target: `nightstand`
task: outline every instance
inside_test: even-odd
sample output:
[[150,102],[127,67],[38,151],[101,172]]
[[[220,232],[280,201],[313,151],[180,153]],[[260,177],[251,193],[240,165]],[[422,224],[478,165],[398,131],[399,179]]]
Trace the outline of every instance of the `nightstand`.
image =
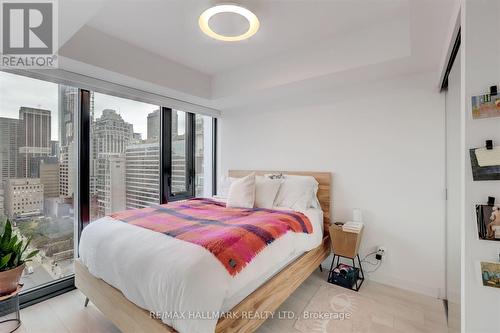
[[[332,261],[328,277],[328,282],[353,290],[358,291],[364,280],[364,274],[361,261],[358,253],[364,227],[357,233],[343,231],[341,225],[337,225],[333,224],[329,229],[333,255]],[[346,269],[343,265],[342,267],[341,258],[345,258],[352,261],[352,270]],[[356,266],[355,258],[358,262],[358,266]]]

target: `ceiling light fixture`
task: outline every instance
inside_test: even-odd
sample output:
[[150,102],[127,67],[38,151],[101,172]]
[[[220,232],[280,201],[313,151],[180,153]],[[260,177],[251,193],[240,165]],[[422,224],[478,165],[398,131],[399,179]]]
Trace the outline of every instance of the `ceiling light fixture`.
[[[240,41],[249,38],[255,34],[258,30],[260,25],[259,21],[256,15],[249,10],[241,6],[237,5],[225,4],[220,4],[222,5],[217,5],[206,10],[200,15],[199,20],[199,26],[202,31],[208,36],[218,40],[231,42]],[[209,24],[209,20],[219,13],[232,13],[237,14],[243,16],[247,20],[249,24],[249,28],[245,33],[235,36],[231,36],[223,35],[219,34],[212,30]]]

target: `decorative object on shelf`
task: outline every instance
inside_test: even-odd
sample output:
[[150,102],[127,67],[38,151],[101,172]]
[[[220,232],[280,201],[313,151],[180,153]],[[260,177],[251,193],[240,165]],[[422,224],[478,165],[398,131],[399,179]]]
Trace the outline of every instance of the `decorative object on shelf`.
[[[348,222],[341,225],[333,224],[329,229],[332,246],[333,256],[327,281],[358,292],[364,280],[364,275],[361,261],[358,254],[360,244],[364,227],[362,223],[356,222]],[[341,258],[345,258],[352,261],[352,266],[341,263]],[[356,266],[355,258],[359,262]]]
[[472,113],[473,119],[480,119],[494,117],[500,117],[500,97],[497,92],[497,86],[491,86],[490,89],[490,93],[482,95],[474,96],[471,98],[472,106]]
[[488,199],[487,205],[488,204],[490,206],[494,206],[495,202],[495,197],[493,197],[489,196]]
[[474,181],[494,180],[500,180],[500,147],[497,146],[495,147],[492,140],[486,140],[485,147],[481,148],[476,148],[470,149],[470,155],[473,178]]
[[[23,285],[19,284],[15,290],[8,295],[0,296],[0,316],[2,319],[0,322],[0,327],[7,326],[7,323],[15,322],[14,326],[8,333],[11,333],[17,330],[21,325],[20,315],[19,294],[22,289]],[[13,313],[15,318],[9,318],[9,315]],[[1,332],[8,332],[6,331],[0,329]]]
[[25,266],[25,262],[30,261],[39,251],[37,250],[30,252],[26,255],[24,255],[29,245],[31,238],[26,242],[24,243],[22,239],[13,233],[12,226],[9,220],[7,220],[3,232],[0,236],[0,296],[8,295],[15,291],[18,287],[20,278]]
[[490,262],[481,262],[481,269],[482,279],[483,285],[489,287],[500,288],[500,263]]
[[[476,205],[476,215],[477,223],[479,238],[485,240],[495,240],[500,241],[500,209],[498,206],[494,206],[494,204],[490,204],[490,199],[487,205],[481,204]],[[492,203],[494,203],[494,197],[488,197],[493,198]]]

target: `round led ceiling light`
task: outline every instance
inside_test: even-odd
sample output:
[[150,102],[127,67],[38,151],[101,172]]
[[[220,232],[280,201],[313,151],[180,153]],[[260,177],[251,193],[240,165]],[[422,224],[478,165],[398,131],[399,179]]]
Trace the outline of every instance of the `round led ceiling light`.
[[[254,35],[259,30],[260,23],[256,15],[249,10],[241,6],[232,4],[221,4],[212,7],[204,11],[199,18],[199,27],[205,34],[212,38],[223,41],[234,42],[247,39]],[[234,36],[219,34],[212,29],[209,24],[210,19],[214,18],[216,14],[226,13],[237,14],[245,18],[248,22],[249,26],[247,31],[242,34]]]

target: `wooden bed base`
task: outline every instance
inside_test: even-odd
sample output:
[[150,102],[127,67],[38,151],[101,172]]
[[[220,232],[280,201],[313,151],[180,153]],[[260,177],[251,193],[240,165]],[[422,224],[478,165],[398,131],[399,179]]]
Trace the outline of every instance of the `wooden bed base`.
[[[253,332],[264,322],[265,318],[258,319],[240,315],[244,313],[270,313],[268,311],[275,311],[330,254],[330,241],[326,227],[324,237],[321,245],[299,257],[249,295],[232,309],[232,315],[219,320],[216,327],[216,333],[229,332]],[[118,290],[101,279],[94,277],[81,262],[78,258],[75,262],[75,285],[100,311],[124,333],[146,332],[151,333],[172,333],[176,331],[159,320],[152,317],[149,312],[139,307],[130,301]],[[289,174],[314,175],[319,182],[321,195],[318,191],[318,197],[324,213],[325,226],[329,222],[330,188],[330,174],[326,173],[300,172],[301,173],[285,172]],[[252,171],[230,171],[228,174],[241,176]],[[257,173],[264,173],[262,170]]]
[[[134,333],[139,332],[158,333],[177,332],[159,320],[151,317],[149,312],[139,307],[130,301],[118,290],[101,279],[94,277],[80,261],[75,260],[75,285],[104,315],[107,319],[114,323],[123,333]],[[248,296],[232,309],[233,313],[251,312],[267,313],[263,311],[275,311],[304,280],[326,259],[330,252],[329,239],[325,239],[321,246],[304,254]],[[254,332],[266,319],[252,319],[228,316],[220,319],[216,327],[216,332]]]

